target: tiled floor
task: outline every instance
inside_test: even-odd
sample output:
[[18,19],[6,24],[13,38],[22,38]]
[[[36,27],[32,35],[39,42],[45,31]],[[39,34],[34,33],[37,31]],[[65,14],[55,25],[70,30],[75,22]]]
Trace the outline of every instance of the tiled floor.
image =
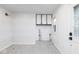
[[36,41],[36,44],[34,45],[13,45],[7,48],[0,52],[2,54],[59,54],[60,53],[53,44],[49,41]]

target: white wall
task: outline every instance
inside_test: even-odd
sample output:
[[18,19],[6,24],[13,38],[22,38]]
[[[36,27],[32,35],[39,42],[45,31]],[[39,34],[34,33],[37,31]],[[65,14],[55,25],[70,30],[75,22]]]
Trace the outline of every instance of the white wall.
[[5,12],[7,12],[7,11],[1,8],[0,9],[0,50],[4,50],[2,49],[6,48],[11,45],[12,41],[11,43],[12,33],[11,28],[12,30],[11,25],[11,15],[8,11],[9,15],[10,16],[5,16]]
[[72,49],[73,43],[73,39],[71,42],[68,38],[69,36],[69,32],[73,32],[73,18],[74,20],[73,16],[74,18],[73,13],[73,6],[75,5],[70,5],[66,4],[68,5],[61,5],[57,11],[55,15],[57,20],[56,23],[57,28],[56,26],[57,29],[55,34],[54,32],[53,41],[54,45],[58,48],[61,53],[73,53],[73,47]]
[[35,44],[35,40],[37,39],[37,36],[35,28],[35,15],[34,14],[30,14],[20,13],[18,14],[14,14],[14,25],[13,23],[14,28],[13,26],[14,30],[13,29],[14,33],[13,31],[14,34],[14,43],[17,44]]

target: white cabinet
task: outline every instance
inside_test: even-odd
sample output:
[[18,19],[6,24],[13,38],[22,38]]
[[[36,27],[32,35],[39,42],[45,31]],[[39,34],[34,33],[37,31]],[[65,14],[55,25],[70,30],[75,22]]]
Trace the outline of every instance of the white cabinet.
[[52,15],[51,17],[51,15],[47,15],[47,23],[50,24],[51,24]]
[[37,20],[37,24],[41,24],[41,15],[37,15],[36,19],[37,18],[37,19],[36,22]]
[[36,24],[39,25],[51,25],[52,24],[51,19],[52,21],[52,14],[36,14]]
[[46,15],[42,15],[42,24],[46,24],[47,20],[46,22]]

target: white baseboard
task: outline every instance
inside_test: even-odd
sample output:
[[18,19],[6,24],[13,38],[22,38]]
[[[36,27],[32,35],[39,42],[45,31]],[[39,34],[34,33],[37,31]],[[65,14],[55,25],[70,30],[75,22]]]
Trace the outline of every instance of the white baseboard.
[[33,45],[37,42],[34,41],[32,42],[13,42],[13,44],[20,44],[29,45]]
[[3,49],[7,48],[13,44],[10,40],[9,42],[3,43],[0,45],[0,51],[5,50]]

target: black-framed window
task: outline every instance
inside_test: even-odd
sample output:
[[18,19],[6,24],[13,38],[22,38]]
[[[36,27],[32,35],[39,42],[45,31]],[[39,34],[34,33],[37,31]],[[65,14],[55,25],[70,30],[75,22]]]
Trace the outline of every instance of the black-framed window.
[[52,14],[36,14],[36,25],[51,25],[52,23]]

